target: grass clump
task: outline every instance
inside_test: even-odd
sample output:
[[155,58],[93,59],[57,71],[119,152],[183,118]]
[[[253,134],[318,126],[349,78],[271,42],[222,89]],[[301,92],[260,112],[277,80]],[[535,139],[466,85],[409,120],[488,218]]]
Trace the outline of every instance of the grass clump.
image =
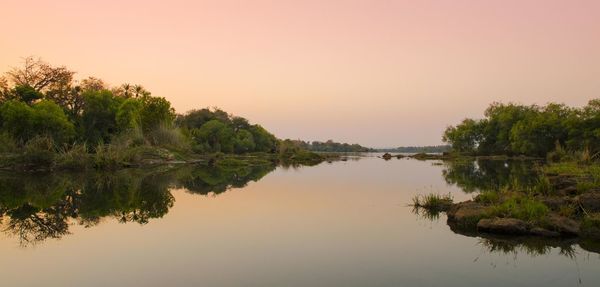
[[493,191],[483,191],[473,199],[475,200],[475,201],[480,203],[487,204],[494,204],[500,201],[500,196],[499,192]]
[[497,205],[491,207],[489,212],[491,216],[510,218],[514,218],[526,221],[539,221],[548,214],[549,208],[544,204],[530,197],[518,196],[514,196]]
[[438,194],[433,194],[422,195],[418,195],[412,198],[412,206],[416,208],[422,208],[427,210],[436,211],[444,211],[450,208],[453,202],[453,198],[451,194],[442,195]]
[[55,164],[55,157],[56,155],[54,142],[51,137],[41,136],[36,136],[30,140],[26,143],[23,149],[23,153],[18,157],[18,163],[26,169],[52,169]]
[[72,146],[64,147],[63,149],[59,150],[56,159],[56,164],[60,169],[78,170],[87,169],[90,165],[90,156],[86,144],[73,144]]

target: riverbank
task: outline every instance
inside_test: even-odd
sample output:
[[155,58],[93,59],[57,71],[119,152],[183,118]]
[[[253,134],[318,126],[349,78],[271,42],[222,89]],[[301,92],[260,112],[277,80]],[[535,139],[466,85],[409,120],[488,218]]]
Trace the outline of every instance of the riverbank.
[[595,241],[600,239],[600,165],[595,163],[586,163],[567,162],[563,163],[553,163],[539,166],[539,175],[535,180],[535,184],[526,187],[515,184],[510,187],[503,187],[496,190],[488,190],[482,191],[471,200],[454,204],[450,196],[434,194],[415,198],[413,205],[416,209],[426,213],[435,213],[446,212],[448,219],[448,223],[453,230],[483,234],[492,234],[510,236],[529,236],[559,238],[574,237]]
[[68,149],[58,150],[54,148],[38,148],[26,149],[17,153],[0,153],[0,170],[6,170],[30,172],[47,171],[45,172],[72,170],[78,171],[85,170],[115,170],[127,168],[136,168],[160,165],[198,164],[210,166],[251,166],[256,165],[279,164],[290,166],[303,165],[310,166],[318,164],[324,161],[331,161],[341,159],[342,155],[333,153],[316,153],[304,150],[282,153],[273,153],[259,152],[239,154],[211,153],[200,154],[184,150],[175,150],[154,146],[144,145],[129,147],[121,147],[110,145],[99,147],[93,152],[89,152],[84,145],[72,147]]

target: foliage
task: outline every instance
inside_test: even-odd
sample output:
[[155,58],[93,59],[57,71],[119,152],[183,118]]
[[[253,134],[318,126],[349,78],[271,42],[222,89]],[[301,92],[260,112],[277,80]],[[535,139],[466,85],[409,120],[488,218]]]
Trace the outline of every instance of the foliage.
[[75,134],[74,126],[67,118],[62,109],[52,102],[44,100],[34,104],[32,107],[22,102],[14,101],[9,101],[0,106],[1,130],[18,140],[25,142],[37,136],[50,136],[56,143],[60,144],[69,141]]
[[485,118],[480,120],[466,119],[458,125],[447,127],[442,140],[451,144],[454,151],[482,155],[522,155],[538,157],[548,157],[553,160],[557,160],[564,156],[563,147],[570,152],[587,150],[587,160],[600,151],[600,100],[591,100],[584,108],[573,108],[560,104],[551,103],[545,106],[526,106],[514,104],[506,104],[494,103],[485,111]]
[[177,123],[183,130],[183,134],[189,134],[192,139],[193,145],[193,149],[198,152],[208,153],[217,152],[231,153],[266,152],[274,152],[277,147],[277,138],[259,125],[251,125],[246,119],[239,117],[234,117],[219,109],[202,109],[200,110],[193,110],[184,115],[178,116]]
[[[113,89],[99,79],[91,77],[76,82],[73,77],[75,73],[64,67],[53,66],[39,59],[26,58],[23,67],[13,69],[0,78],[0,153],[10,153],[2,157],[2,166],[11,166],[14,158],[19,157],[25,162],[50,164],[48,160],[53,159],[52,166],[74,169],[87,167],[87,163],[77,163],[77,158],[89,159],[96,168],[116,168],[140,162],[146,157],[147,162],[154,162],[158,159],[184,158],[191,151],[198,153],[269,153],[274,156],[278,151],[279,140],[260,125],[250,123],[247,119],[231,115],[220,109],[208,109],[193,110],[183,115],[176,115],[168,99],[154,96],[140,85],[124,84]],[[286,158],[314,163],[323,158],[300,148]],[[39,143],[41,137],[53,142],[51,149],[41,149],[39,155],[30,150]]]

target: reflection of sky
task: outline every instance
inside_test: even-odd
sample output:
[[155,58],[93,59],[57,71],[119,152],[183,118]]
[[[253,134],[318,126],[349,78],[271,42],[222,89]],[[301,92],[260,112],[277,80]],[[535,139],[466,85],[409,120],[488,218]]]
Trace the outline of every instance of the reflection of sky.
[[576,248],[576,261],[558,255],[555,248],[547,255],[532,257],[522,252],[515,254],[488,253],[478,239],[451,233],[443,217],[438,221],[431,222],[416,218],[407,206],[413,196],[420,192],[452,192],[458,201],[472,197],[446,184],[441,175],[442,166],[414,160],[384,160],[376,158],[358,160],[287,170],[279,169],[242,189],[234,189],[214,197],[206,197],[175,190],[176,204],[164,218],[151,220],[148,225],[120,224],[109,218],[93,228],[72,227],[73,234],[58,240],[50,240],[31,248],[19,248],[14,238],[0,237],[0,266],[3,286],[183,286],[480,286],[574,286],[580,273],[585,286],[594,286],[600,281],[599,256]]

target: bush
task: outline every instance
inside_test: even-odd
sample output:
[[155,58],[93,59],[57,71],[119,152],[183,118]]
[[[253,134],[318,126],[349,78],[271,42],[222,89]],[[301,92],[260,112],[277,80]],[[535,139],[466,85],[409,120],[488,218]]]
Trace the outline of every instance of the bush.
[[19,163],[26,169],[51,169],[54,167],[56,154],[55,151],[54,142],[51,137],[39,136],[33,138],[25,144],[23,154],[19,158]]
[[6,133],[0,133],[0,153],[14,153],[18,151],[19,149],[18,145],[15,139],[10,135]]

